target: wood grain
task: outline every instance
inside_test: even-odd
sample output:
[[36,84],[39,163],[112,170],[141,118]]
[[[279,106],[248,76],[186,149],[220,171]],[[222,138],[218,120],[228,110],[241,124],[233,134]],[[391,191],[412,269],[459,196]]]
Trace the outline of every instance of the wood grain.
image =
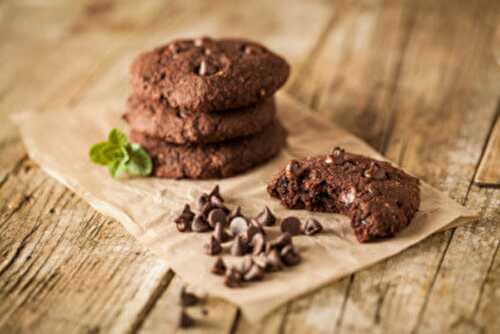
[[[384,27],[377,36],[377,29],[367,29],[369,33],[362,45],[377,45],[383,42],[386,55],[396,54],[397,61],[391,62],[391,56],[377,58],[376,52],[341,53],[353,48],[351,40],[342,39],[342,35],[355,35],[360,39],[361,21],[354,24],[347,19],[354,6],[337,15],[344,20],[335,23],[325,41],[325,45],[307,69],[313,73],[307,85],[293,85],[294,91],[336,121],[362,137],[414,173],[451,194],[455,199],[464,202],[467,195],[482,146],[487,137],[490,121],[494,118],[499,89],[499,76],[489,50],[495,20],[499,19],[497,6],[492,7],[489,15],[464,17],[464,13],[484,11],[488,4],[453,3],[448,6],[426,3],[395,3],[382,9],[372,2],[365,6],[358,2],[368,25]],[[331,332],[335,330],[347,332],[409,332],[419,330],[421,322],[436,323],[435,313],[423,311],[431,304],[432,289],[453,235],[452,231],[431,238],[396,257],[355,275],[351,285],[343,281],[321,290],[315,295],[293,303],[283,318],[287,332]],[[441,309],[443,320],[439,329],[444,331],[454,329],[445,319],[456,318],[461,313],[453,307],[456,299],[441,295],[442,300],[451,301],[451,307]],[[318,295],[342,295],[343,291],[347,299],[330,298],[333,302],[325,304]],[[473,293],[478,291],[479,281],[460,289]],[[457,258],[450,265],[463,272],[462,262]],[[487,258],[477,269],[484,275],[489,263]],[[464,40],[475,39],[474,43],[464,48]],[[478,224],[487,225],[491,221],[485,216]],[[306,321],[315,315],[323,321]],[[474,241],[469,240],[465,242],[470,249]],[[360,21],[361,13],[357,13],[353,18]],[[492,255],[488,247],[485,257]],[[371,61],[379,66],[367,66]],[[478,29],[482,38],[476,39]],[[463,66],[468,71],[457,71]],[[343,43],[339,51],[339,40]],[[349,34],[349,28],[356,32]]]
[[1,211],[0,220],[1,243],[0,248],[0,333],[48,332],[53,333],[86,332],[94,330],[123,332],[134,325],[137,318],[131,315],[138,314],[167,282],[164,273],[168,270],[164,262],[140,247],[116,224],[96,213],[85,203],[37,168],[30,168],[29,164],[23,164],[5,183],[0,194]]
[[475,182],[480,185],[487,185],[491,186],[500,185],[500,121],[497,117],[482,158],[475,178]]

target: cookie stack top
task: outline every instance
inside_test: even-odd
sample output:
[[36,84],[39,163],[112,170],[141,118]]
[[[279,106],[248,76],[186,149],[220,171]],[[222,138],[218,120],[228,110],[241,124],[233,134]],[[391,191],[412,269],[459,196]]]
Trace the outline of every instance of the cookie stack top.
[[131,65],[131,82],[133,94],[128,100],[124,118],[132,128],[131,138],[145,147],[152,156],[155,163],[155,175],[163,177],[190,178],[225,177],[239,173],[269,159],[279,152],[285,141],[284,131],[276,117],[276,108],[273,95],[286,81],[291,69],[284,59],[257,43],[241,39],[214,39],[206,38],[176,40],[147,52],[140,54]]
[[219,39],[201,38],[192,40],[177,40],[140,55],[134,62],[131,67],[132,78],[131,83],[136,94],[148,99],[163,100],[171,107],[194,113],[219,111],[235,109],[252,105],[273,95],[285,82],[289,76],[290,68],[284,59],[256,43],[240,39]]

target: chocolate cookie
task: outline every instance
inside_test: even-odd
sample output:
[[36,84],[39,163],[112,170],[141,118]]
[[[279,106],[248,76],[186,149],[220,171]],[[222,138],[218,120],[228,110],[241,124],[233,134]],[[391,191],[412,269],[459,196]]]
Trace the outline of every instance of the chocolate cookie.
[[304,209],[314,211],[340,213],[351,217],[351,223],[358,241],[364,242],[380,238],[393,236],[399,231],[408,226],[418,209],[420,203],[419,180],[394,167],[386,162],[375,160],[364,156],[348,153],[337,147],[331,154],[317,157],[308,158],[301,161],[292,160],[268,185],[268,191],[270,195],[279,199],[283,205],[289,208]]
[[254,104],[270,96],[286,82],[290,69],[285,60],[259,44],[241,39],[220,39],[202,38],[177,40],[140,55],[131,65],[131,83],[136,94],[148,99],[164,100],[170,107],[193,112],[209,112],[240,108]]
[[272,158],[279,152],[286,142],[286,136],[284,128],[276,121],[259,133],[254,135],[220,143],[201,145],[182,145],[170,144],[136,131],[132,131],[130,137],[132,142],[138,143],[147,150],[153,159],[154,165],[153,175],[158,177],[171,178],[185,178],[200,179],[226,177],[232,176],[245,171]]
[[198,113],[186,112],[174,109],[158,101],[142,99],[134,95],[129,98],[127,105],[127,112],[123,115],[125,119],[133,129],[153,137],[163,139],[169,142],[178,144],[193,143],[213,143],[250,135],[261,131],[273,122],[276,111],[274,98],[270,98],[256,105],[229,112]]

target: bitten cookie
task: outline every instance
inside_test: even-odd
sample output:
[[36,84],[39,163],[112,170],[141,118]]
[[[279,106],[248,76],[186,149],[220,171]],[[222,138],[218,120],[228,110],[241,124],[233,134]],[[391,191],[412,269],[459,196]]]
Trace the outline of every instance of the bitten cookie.
[[241,173],[266,161],[277,155],[286,142],[286,134],[284,128],[276,121],[263,131],[254,135],[220,143],[201,145],[180,145],[170,144],[136,131],[132,131],[130,137],[132,142],[138,143],[148,151],[154,162],[153,176],[171,178],[184,178],[201,179],[227,177]]
[[270,96],[285,83],[289,75],[290,67],[284,59],[259,44],[241,39],[221,39],[202,38],[177,40],[140,55],[133,63],[131,67],[132,78],[131,83],[136,94],[148,99],[162,99],[173,108],[195,112],[209,112],[240,108],[254,104]]
[[364,242],[380,238],[391,237],[404,228],[409,225],[419,207],[420,201],[419,180],[394,167],[386,162],[375,160],[364,156],[348,153],[337,147],[331,154],[309,158],[299,161],[293,160],[268,184],[268,191],[270,195],[279,199],[283,205],[289,208],[326,212],[340,213],[351,217],[351,225],[358,240]]
[[270,98],[256,105],[229,112],[198,113],[186,112],[171,108],[158,101],[142,99],[136,96],[131,96],[128,101],[127,108],[124,118],[132,128],[149,136],[155,137],[175,144],[198,143],[213,143],[246,136],[257,133],[263,130],[273,122],[276,111],[274,98]]

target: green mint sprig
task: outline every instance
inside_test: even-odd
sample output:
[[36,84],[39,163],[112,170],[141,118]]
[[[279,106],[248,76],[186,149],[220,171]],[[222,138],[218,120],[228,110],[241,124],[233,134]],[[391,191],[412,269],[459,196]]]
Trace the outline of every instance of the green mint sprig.
[[106,166],[113,177],[120,177],[126,172],[131,176],[147,176],[151,174],[153,165],[151,158],[141,146],[137,144],[129,143],[125,134],[116,128],[110,131],[107,141],[101,142],[94,145],[90,148],[89,155],[91,160],[95,163],[101,165]]

